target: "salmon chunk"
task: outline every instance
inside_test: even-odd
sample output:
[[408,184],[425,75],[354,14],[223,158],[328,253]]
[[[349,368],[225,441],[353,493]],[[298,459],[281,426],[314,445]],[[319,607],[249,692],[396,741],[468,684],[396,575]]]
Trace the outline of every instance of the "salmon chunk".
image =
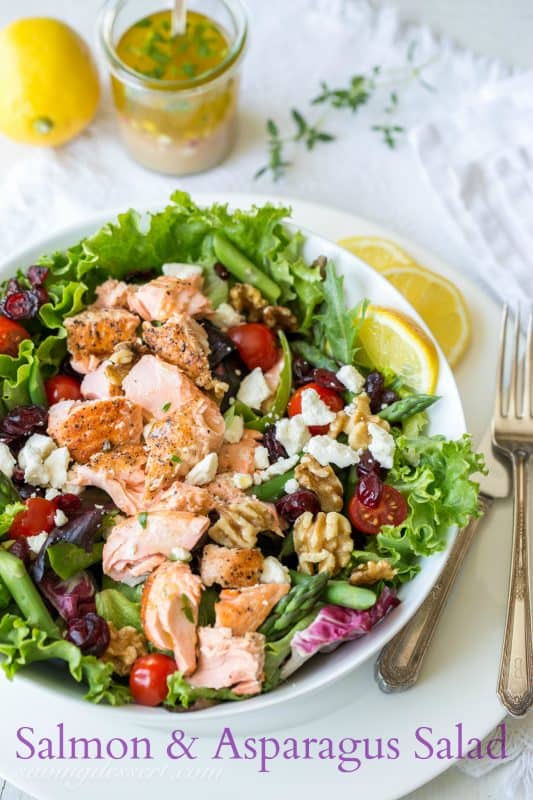
[[154,496],[150,501],[148,508],[152,510],[185,511],[196,514],[208,514],[214,507],[214,502],[207,487],[194,486],[178,480],[172,483],[168,488]]
[[[130,371],[123,381],[122,386],[127,398],[142,407],[146,419],[159,418],[167,416],[169,412],[178,410],[188,405],[192,402],[206,399],[203,393],[179,368],[164,361],[152,355],[144,355]],[[221,417],[218,407],[213,402],[214,410]]]
[[190,551],[196,546],[209,525],[209,518],[184,512],[176,512],[154,511],[123,519],[114,526],[104,546],[102,559],[104,573],[114,579],[132,585],[140,582],[165,561],[175,548],[181,548]]
[[99,399],[108,399],[114,397],[124,395],[120,385],[110,380],[106,372],[111,363],[106,359],[93,371],[86,374],[81,383],[80,390],[83,398],[88,400]]
[[221,591],[219,601],[215,604],[216,622],[216,627],[230,628],[234,635],[240,635],[257,630],[267,617],[278,601],[287,594],[290,588],[290,583],[263,583],[251,586],[246,586],[236,589],[225,589]]
[[212,384],[212,378],[208,360],[209,350],[208,338],[204,328],[189,315],[181,313],[174,315],[160,326],[155,326],[148,322],[143,323],[143,336],[146,343],[154,353],[166,362],[176,365],[199,386],[209,390]]
[[146,454],[144,448],[141,444],[130,444],[117,447],[108,452],[95,453],[86,464],[79,464],[75,466],[69,475],[69,481],[78,486],[94,486],[104,490],[123,513],[132,516],[142,510],[145,485],[145,476]]
[[223,547],[208,543],[203,549],[200,572],[203,584],[208,587],[216,583],[223,587],[236,587],[253,586],[258,583],[263,567],[263,556],[260,550],[255,548],[231,548]]
[[177,666],[184,676],[190,675],[195,669],[197,661],[196,653],[198,612],[202,589],[200,578],[192,573],[188,565],[181,562],[167,562],[160,566],[148,579],[144,588],[141,603],[141,616],[144,632],[149,641],[157,648],[173,651]]
[[256,470],[255,461],[255,451],[262,436],[260,432],[249,429],[245,429],[241,440],[237,443],[232,443],[224,442],[219,453],[219,469],[221,473],[226,472],[232,472],[249,474],[253,474]]
[[260,693],[264,674],[264,654],[265,636],[255,633],[248,633],[241,637],[233,636],[229,628],[216,627],[218,628],[198,627],[199,652],[197,669],[188,679],[191,686],[217,689],[230,687],[235,694],[250,695]]
[[132,291],[128,298],[129,309],[145,320],[152,320],[165,321],[175,314],[182,312],[194,317],[208,316],[213,311],[210,301],[201,293],[202,276],[194,276],[186,280],[181,279],[171,276],[161,276],[149,282]]
[[84,401],[61,401],[49,407],[48,434],[61,446],[66,446],[74,460],[82,463],[87,461],[93,454],[101,452],[106,447],[140,442],[143,429],[142,411],[140,407],[121,397],[104,400]]
[[185,477],[192,467],[210,453],[216,452],[222,443],[224,432],[224,420],[216,404],[204,395],[176,411],[170,411],[165,417],[153,421],[145,430],[145,440],[148,455],[146,472],[147,478],[147,493],[151,493],[166,489],[175,479]]
[[64,323],[67,333],[67,347],[72,357],[71,362],[74,369],[81,374],[86,374],[95,370],[101,362],[111,355],[116,345],[134,338],[136,330],[139,324],[139,318],[127,310],[118,308],[98,308],[86,310],[66,319]]
[[131,291],[131,287],[127,283],[113,279],[109,279],[100,284],[96,289],[96,294],[97,298],[91,307],[96,308],[119,308],[128,309],[128,297]]

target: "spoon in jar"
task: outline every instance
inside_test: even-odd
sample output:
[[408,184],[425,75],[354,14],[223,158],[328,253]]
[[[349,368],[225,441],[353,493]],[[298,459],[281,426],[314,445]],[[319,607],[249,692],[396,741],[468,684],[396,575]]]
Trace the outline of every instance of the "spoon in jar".
[[187,5],[187,0],[174,0],[171,14],[172,20],[171,19],[172,34],[173,36],[185,34],[186,29]]

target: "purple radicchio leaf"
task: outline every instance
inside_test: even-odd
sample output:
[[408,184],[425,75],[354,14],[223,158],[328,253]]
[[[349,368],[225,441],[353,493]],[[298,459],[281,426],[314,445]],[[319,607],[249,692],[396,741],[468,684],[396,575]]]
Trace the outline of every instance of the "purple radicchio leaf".
[[103,520],[105,508],[84,508],[72,514],[66,524],[60,527],[55,527],[49,534],[39,552],[37,557],[32,566],[31,571],[34,579],[38,584],[42,579],[45,571],[46,555],[48,547],[59,542],[66,542],[82,548],[87,552],[91,552],[94,541]]
[[62,580],[51,571],[47,570],[39,584],[39,588],[42,593],[65,621],[84,616],[90,612],[96,612],[95,599],[95,586],[91,577],[88,572],[82,571],[67,580]]
[[296,632],[291,643],[291,656],[282,669],[282,676],[284,680],[317,652],[331,652],[344,642],[356,639],[366,634],[392,610],[400,603],[395,591],[389,587],[385,587],[373,607],[365,611],[360,611],[335,605],[324,606],[306,629]]

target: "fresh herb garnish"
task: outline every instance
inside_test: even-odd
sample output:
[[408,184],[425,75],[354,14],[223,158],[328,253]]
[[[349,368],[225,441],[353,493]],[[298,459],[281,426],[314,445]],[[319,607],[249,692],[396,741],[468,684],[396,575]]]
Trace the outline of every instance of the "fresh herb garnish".
[[181,458],[176,454],[172,454],[170,458],[171,461],[176,464],[180,464],[182,462]]
[[[388,88],[388,103],[383,107],[386,114],[396,114],[400,101],[398,89],[416,80],[426,90],[434,91],[434,87],[424,79],[422,73],[434,59],[415,65],[414,58],[417,43],[412,43],[407,50],[406,59],[407,63],[404,69],[385,71],[379,66],[375,66],[366,74],[353,75],[345,87],[332,88],[324,81],[320,83],[320,93],[310,101],[312,106],[322,105],[331,111],[346,109],[354,113],[362,106],[366,105],[381,90]],[[280,131],[278,124],[272,119],[267,120],[266,126],[269,161],[254,174],[256,179],[269,172],[274,182],[283,177],[292,163],[285,154],[285,145],[302,142],[308,150],[313,150],[318,142],[332,142],[336,136],[323,130],[322,125],[327,115],[327,111],[315,122],[310,122],[302,112],[293,108],[291,112],[291,119],[296,127],[295,133],[283,135]],[[392,149],[396,147],[399,137],[405,130],[403,126],[392,124],[375,124],[370,126],[371,130],[380,133],[385,144]]]
[[147,520],[148,516],[147,512],[140,512],[137,518],[141,528],[146,529],[147,525]]
[[187,620],[192,624],[194,624],[194,619],[193,610],[189,599],[186,594],[182,593],[181,597],[182,605],[182,610]]
[[162,407],[162,411],[165,413],[171,408],[171,404],[170,402],[166,402]]

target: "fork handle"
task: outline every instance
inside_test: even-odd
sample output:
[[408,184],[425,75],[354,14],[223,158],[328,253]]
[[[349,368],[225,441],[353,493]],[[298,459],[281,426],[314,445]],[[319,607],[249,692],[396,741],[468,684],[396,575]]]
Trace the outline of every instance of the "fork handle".
[[[388,693],[402,691],[410,688],[417,682],[423,662],[452,587],[481,519],[477,517],[472,519],[463,529],[459,530],[439,579],[421,606],[400,632],[383,648],[376,664],[375,678],[381,690]],[[480,494],[479,503],[481,512],[485,515],[492,505],[492,499]]]
[[498,694],[501,701],[510,714],[517,717],[524,716],[533,704],[533,659],[532,626],[529,584],[528,541],[528,468],[529,454],[520,450],[513,452],[514,502],[513,534],[508,603],[498,683]]

